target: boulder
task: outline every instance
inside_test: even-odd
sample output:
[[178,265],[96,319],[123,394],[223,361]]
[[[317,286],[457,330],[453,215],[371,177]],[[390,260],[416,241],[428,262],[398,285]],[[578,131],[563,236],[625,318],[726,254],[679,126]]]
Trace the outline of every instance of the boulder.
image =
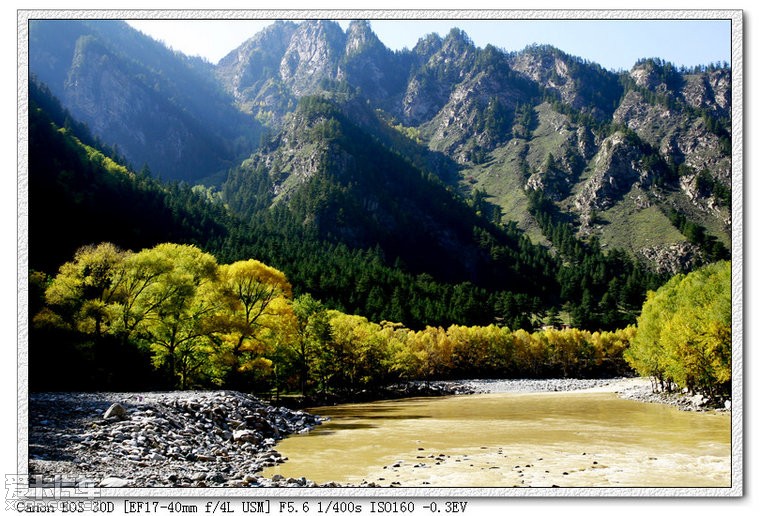
[[127,411],[121,404],[117,403],[113,403],[106,411],[103,416],[104,419],[116,418],[119,419],[126,419],[127,415]]

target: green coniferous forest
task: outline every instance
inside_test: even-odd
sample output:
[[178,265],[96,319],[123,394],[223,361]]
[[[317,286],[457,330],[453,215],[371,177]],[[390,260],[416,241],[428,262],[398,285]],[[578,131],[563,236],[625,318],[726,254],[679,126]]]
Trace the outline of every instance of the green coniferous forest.
[[[70,116],[44,87],[31,81],[29,110],[30,282],[30,384],[33,389],[125,389],[223,387],[257,391],[273,389],[294,392],[355,392],[405,380],[476,377],[610,376],[638,372],[655,377],[665,387],[677,386],[712,393],[725,391],[730,380],[730,266],[716,266],[672,279],[654,294],[663,281],[619,251],[603,252],[596,240],[580,241],[544,196],[533,195],[529,207],[557,252],[533,244],[511,224],[501,228],[478,216],[442,183],[371,140],[329,105],[317,100],[304,101],[303,117],[322,118],[321,137],[350,150],[356,159],[372,161],[363,183],[343,182],[327,170],[314,176],[292,207],[240,201],[249,211],[234,210],[235,192],[269,192],[270,171],[262,169],[239,179],[255,183],[222,194],[211,189],[156,180],[147,168],[135,173],[115,149],[108,149]],[[395,230],[408,233],[425,252],[411,253],[369,219],[353,247],[325,232],[330,224],[302,224],[310,216],[359,218],[365,214],[351,201],[372,194],[374,184],[386,176],[384,167],[398,173],[395,203],[443,205],[440,216],[455,219],[471,254],[441,258],[447,251],[415,231],[413,220]],[[477,260],[479,275],[472,276],[465,265]],[[421,185],[425,185],[426,199],[410,196]],[[662,346],[662,352],[648,348],[653,341]],[[572,328],[558,329],[564,319]]]
[[244,391],[354,394],[402,381],[474,377],[602,377],[638,374],[652,377],[655,389],[686,389],[719,398],[729,395],[731,363],[730,279],[732,220],[732,69],[727,63],[681,68],[658,58],[641,59],[628,71],[613,71],[545,44],[509,53],[490,44],[481,49],[460,29],[421,38],[412,49],[386,49],[367,21],[352,21],[347,30],[330,19],[273,23],[215,64],[174,51],[117,20],[32,20],[29,24],[28,137],[30,387],[36,389],[234,388]]

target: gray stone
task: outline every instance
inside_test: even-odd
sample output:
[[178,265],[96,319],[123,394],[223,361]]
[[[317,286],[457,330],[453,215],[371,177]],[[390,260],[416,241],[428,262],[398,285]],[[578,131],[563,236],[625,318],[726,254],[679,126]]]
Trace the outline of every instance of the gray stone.
[[235,442],[245,443],[246,442],[250,443],[257,444],[261,441],[261,436],[257,432],[247,429],[242,430],[236,430],[232,432],[232,437]]
[[119,477],[106,477],[99,483],[99,487],[107,487],[116,488],[125,487],[129,485],[129,480],[124,479]]
[[221,483],[225,482],[226,478],[225,477],[222,473],[218,472],[206,476],[208,477],[205,478],[209,481],[217,483]]
[[106,411],[103,416],[104,419],[116,418],[119,419],[124,419],[128,416],[125,408],[121,404],[117,403],[113,403]]
[[[144,405],[133,409],[111,394],[86,395],[89,403],[110,407],[105,415],[100,407],[96,413],[88,406],[84,412],[89,420],[73,440],[68,433],[47,431],[45,449],[65,445],[72,456],[72,464],[85,465],[89,471],[108,471],[111,478],[128,480],[129,485],[146,487],[181,486],[193,487],[210,486],[257,485],[267,483],[254,474],[264,465],[282,463],[285,459],[273,449],[278,436],[295,432],[302,427],[312,427],[321,423],[320,419],[302,411],[294,412],[284,408],[266,406],[254,397],[237,393],[144,393],[144,400],[151,405],[150,415]],[[103,485],[119,485],[118,480],[108,480]],[[259,423],[260,431],[250,427],[249,423]],[[201,472],[208,467],[212,472]],[[306,485],[301,479],[298,485]]]

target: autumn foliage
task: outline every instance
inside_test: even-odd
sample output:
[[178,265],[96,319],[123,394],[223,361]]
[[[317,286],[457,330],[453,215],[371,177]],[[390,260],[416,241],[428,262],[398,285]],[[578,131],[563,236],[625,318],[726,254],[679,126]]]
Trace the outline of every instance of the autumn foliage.
[[[399,381],[463,378],[554,377],[599,377],[630,373],[623,356],[632,341],[645,342],[651,330],[646,324],[638,337],[635,326],[611,332],[548,328],[533,333],[494,325],[433,327],[413,331],[399,322],[373,322],[364,317],[327,309],[320,301],[307,294],[294,298],[285,274],[254,259],[219,265],[214,257],[191,245],[163,244],[137,252],[123,251],[108,243],[81,248],[51,279],[32,278],[45,300],[33,319],[32,357],[40,357],[43,345],[55,356],[55,347],[67,350],[69,363],[76,356],[86,388],[120,387],[116,379],[129,364],[150,373],[130,380],[131,388],[149,388],[156,385],[168,388],[233,388],[246,391],[331,392],[349,393],[373,389]],[[689,326],[689,316],[669,321],[670,328]],[[708,334],[721,335],[725,328],[706,325]],[[637,367],[647,359],[642,355],[633,365]],[[103,362],[102,357],[116,357],[116,362]],[[90,371],[83,364],[93,364]]]
[[731,341],[732,337],[731,276],[731,262],[724,261],[709,265],[685,275],[677,275],[655,292],[650,292],[638,320],[638,332],[625,356],[626,360],[643,376],[653,377],[657,388],[664,390],[685,389],[691,392],[699,392],[712,396],[729,394],[731,386]]

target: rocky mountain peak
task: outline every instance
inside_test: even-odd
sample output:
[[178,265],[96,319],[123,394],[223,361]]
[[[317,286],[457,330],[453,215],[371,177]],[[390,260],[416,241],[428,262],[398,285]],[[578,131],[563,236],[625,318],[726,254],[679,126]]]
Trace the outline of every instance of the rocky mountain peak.
[[645,63],[636,66],[630,71],[630,76],[634,81],[636,85],[651,90],[655,90],[662,85],[662,80],[651,65]]
[[282,46],[282,41],[289,42],[290,38],[297,27],[296,23],[278,20],[263,29],[254,35],[237,48],[233,50],[220,60],[218,64],[219,67],[228,67],[249,59],[251,54],[257,52],[261,52],[264,47],[274,46]]
[[463,65],[477,50],[472,41],[465,32],[454,27],[442,41],[441,47],[431,59],[449,67]]
[[291,89],[294,94],[299,96],[315,91],[320,82],[324,79],[336,79],[339,75],[339,63],[345,47],[346,35],[336,22],[321,20],[310,20],[300,24],[292,36],[280,64],[280,76],[283,81],[291,85]]
[[673,64],[657,58],[650,58],[638,61],[631,70],[630,76],[634,81],[637,86],[661,93],[667,92],[672,94],[676,93],[682,88],[684,80],[683,76],[676,68]]
[[567,56],[555,48],[547,45],[534,45],[528,47],[514,56],[511,63],[512,67],[516,70],[531,78],[537,82],[544,83],[551,88],[558,89],[566,83],[570,79],[567,62]]
[[277,21],[252,37],[219,61],[216,69],[217,75],[222,81],[226,88],[239,100],[247,89],[255,88],[267,80],[278,76],[281,57],[287,49],[297,25],[292,22]]
[[178,54],[121,22],[104,22],[93,20],[47,20],[40,24],[32,24],[30,35],[30,71],[42,81],[78,121],[85,123],[98,138],[118,147],[124,158],[134,164],[148,164],[160,177],[193,181],[225,170],[229,163],[250,152],[258,138],[258,125],[234,108],[211,74],[211,65]]
[[372,30],[369,21],[365,20],[353,20],[350,24],[346,32],[345,54],[349,57],[360,53],[369,48],[383,48],[383,44]]
[[406,122],[416,125],[428,121],[439,112],[448,101],[450,96],[457,86],[470,72],[476,57],[477,49],[467,35],[459,29],[453,28],[443,40],[435,34],[419,41],[414,50],[421,56],[429,55],[428,59],[421,63],[409,82],[402,100],[402,113]]
[[419,39],[412,51],[415,55],[420,56],[422,59],[426,60],[441,48],[443,41],[441,37],[436,33],[432,33]]
[[474,48],[474,44],[468,35],[461,29],[454,27],[449,32],[443,41],[443,48],[462,49],[468,47]]
[[568,54],[550,45],[531,45],[510,57],[510,65],[514,71],[539,84],[549,92],[556,94],[561,101],[576,109],[589,111],[599,118],[607,118],[614,109],[613,105],[619,98],[620,92],[617,77],[599,66]]
[[[418,164],[445,163],[449,185],[468,195],[479,188],[504,215],[498,222],[517,221],[520,229],[539,233],[522,191],[538,190],[568,216],[578,235],[600,234],[605,245],[631,247],[617,234],[645,233],[655,226],[673,229],[653,244],[670,245],[681,229],[667,226],[670,210],[702,222],[708,233],[723,239],[730,229],[731,69],[726,65],[683,69],[656,58],[641,60],[627,74],[614,72],[548,45],[533,45],[511,54],[490,45],[479,49],[462,29],[421,37],[412,50],[394,52],[385,47],[366,20],[352,21],[345,32],[334,20],[277,21],[223,58],[216,67],[195,63],[167,50],[159,62],[149,40],[134,48],[128,44],[130,27],[50,24],[31,25],[33,71],[50,83],[73,114],[82,118],[101,137],[117,143],[129,158],[163,173],[199,169],[198,176],[220,173],[240,156],[251,156],[251,152],[238,150],[238,142],[255,141],[243,130],[252,117],[267,126],[267,144],[256,162],[269,171],[277,200],[298,189],[322,167],[345,161],[332,143],[344,127],[317,111],[310,118],[296,110],[300,102],[320,96],[337,104],[347,120]],[[199,167],[204,145],[220,156]],[[234,131],[228,130],[232,119],[241,125]],[[629,211],[640,224],[632,228]],[[212,136],[200,131],[213,126]]]

